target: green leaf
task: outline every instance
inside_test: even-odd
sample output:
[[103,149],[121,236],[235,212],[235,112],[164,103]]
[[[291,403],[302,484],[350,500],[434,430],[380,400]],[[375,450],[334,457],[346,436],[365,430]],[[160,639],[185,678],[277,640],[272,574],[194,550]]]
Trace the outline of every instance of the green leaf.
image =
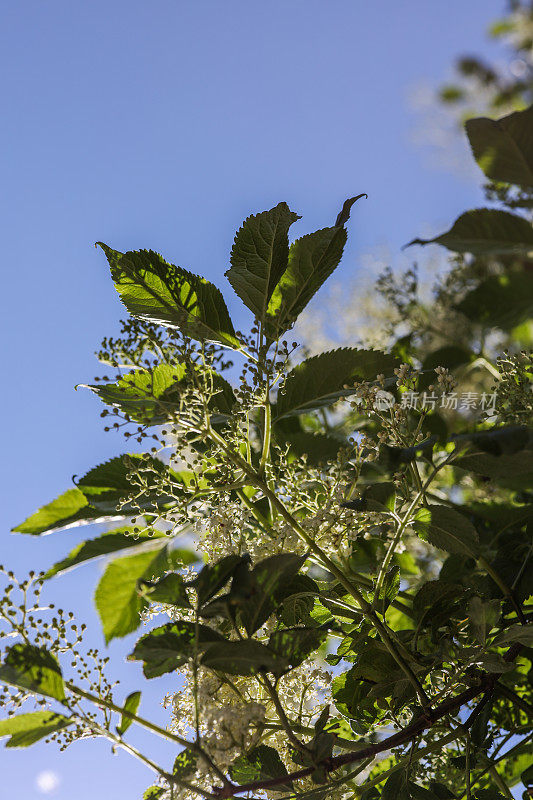
[[[152,369],[140,370],[126,374],[114,383],[89,385],[79,384],[94,392],[105,403],[119,409],[130,418],[146,425],[159,425],[172,418],[179,409],[182,395],[185,389],[191,382],[188,378],[187,369],[182,365],[172,366],[161,364]],[[209,378],[214,393],[208,405],[214,412],[210,420],[215,424],[227,418],[235,401],[235,397],[231,385],[216,372],[209,372],[204,376]]]
[[[97,538],[85,541],[76,546],[66,557],[51,567],[44,576],[45,580],[65,572],[85,562],[122,550],[140,548],[148,544],[152,545],[155,538],[166,538],[164,533],[151,529],[151,536],[147,532],[135,533],[133,527],[122,527],[103,534]],[[182,551],[184,555],[187,551]]]
[[385,614],[389,606],[395,599],[400,589],[400,567],[395,564],[386,574],[383,583],[380,589],[378,601],[377,610],[383,615]]
[[[265,745],[259,745],[243,755],[234,761],[230,768],[230,774],[232,781],[241,785],[256,781],[263,781],[288,776],[287,770],[275,748]],[[288,780],[286,784],[281,784],[276,787],[279,792],[289,792],[292,784]]]
[[[136,714],[141,700],[141,691],[135,691],[130,693],[126,699],[124,705],[124,710],[132,714]],[[133,720],[129,716],[122,714],[120,723],[116,729],[117,733],[122,737],[132,724]]]
[[486,279],[477,287],[468,293],[456,307],[462,313],[474,322],[483,324],[490,327],[498,327],[508,332],[524,321],[533,317],[533,275],[529,272],[517,272],[512,274],[493,275]]
[[388,777],[382,790],[381,800],[410,800],[410,793],[408,787],[407,777],[404,770],[397,770]]
[[484,601],[478,596],[473,596],[468,603],[468,615],[471,630],[476,640],[483,646],[486,642],[487,636],[498,621],[500,617],[500,603],[498,600]]
[[224,557],[214,564],[204,566],[198,575],[190,584],[196,589],[198,596],[199,604],[203,605],[222,589],[227,582],[232,578],[235,572],[238,567],[248,563],[250,557],[246,556],[229,555]]
[[504,211],[489,209],[477,209],[463,213],[455,222],[450,230],[439,236],[427,240],[419,239],[412,240],[407,246],[417,244],[424,245],[434,243],[440,244],[454,252],[466,252],[475,255],[488,255],[505,254],[526,255],[533,251],[533,229],[529,222],[523,218]]
[[38,535],[45,533],[50,533],[63,528],[75,527],[88,522],[103,521],[104,515],[100,511],[89,505],[87,498],[77,487],[68,490],[51,502],[45,505],[12,530],[20,533]]
[[181,621],[168,623],[155,629],[144,635],[137,642],[128,660],[134,660],[143,661],[143,672],[146,678],[153,678],[169,672],[173,672],[194,656],[195,648],[200,653],[207,647],[215,642],[224,642],[223,637],[215,630],[201,624],[197,627],[194,622]]
[[304,361],[295,367],[288,373],[283,390],[278,396],[273,415],[275,419],[279,419],[329,405],[356,392],[354,382],[375,380],[378,374],[392,374],[399,361],[394,356],[378,351],[341,348],[336,350],[325,352]]
[[221,293],[212,283],[181,268],[168,263],[158,254],[150,250],[132,251],[121,253],[98,241],[109,262],[113,281],[123,303],[131,314],[154,323],[179,329],[186,335],[195,339],[217,342],[234,349],[240,348],[225,302]]
[[289,249],[288,236],[289,227],[300,217],[289,209],[286,203],[282,202],[270,210],[248,217],[236,234],[231,253],[231,268],[226,272],[226,276],[237,294],[258,320],[264,322],[268,303],[275,287],[287,267]]
[[170,573],[159,580],[154,582],[140,579],[139,588],[143,596],[151,603],[161,603],[183,608],[190,608],[190,604],[182,576],[176,573]]
[[102,624],[106,643],[117,637],[122,637],[137,629],[140,623],[140,614],[147,605],[147,601],[140,595],[137,587],[138,581],[162,575],[170,565],[168,547],[157,542],[155,549],[111,561],[106,569],[97,587],[95,594],[96,605]]
[[190,749],[186,749],[179,753],[174,762],[172,774],[173,776],[181,779],[185,779],[192,775],[196,770],[198,762],[198,755]]
[[296,627],[296,628],[280,630],[271,634],[268,643],[269,648],[287,660],[292,667],[298,666],[306,658],[319,647],[327,635],[327,631],[323,629],[313,628]]
[[533,187],[533,106],[525,110],[512,113],[497,120],[486,118],[475,118],[467,121],[465,127],[475,159],[487,177],[494,181],[510,183],[525,187]]
[[53,655],[44,648],[20,643],[8,648],[4,661],[0,668],[0,680],[15,686],[62,701],[65,699],[65,691],[60,667]]
[[415,516],[414,529],[419,536],[436,547],[451,553],[461,553],[475,556],[478,551],[478,535],[472,524],[460,513],[450,508],[439,505],[431,505],[426,508],[421,508]]
[[6,744],[6,748],[21,747],[26,747],[67,727],[74,723],[68,717],[48,711],[39,711],[10,717],[0,721],[0,737],[11,736]]
[[337,219],[340,224],[314,232],[296,240],[290,247],[287,267],[273,291],[266,312],[266,332],[272,339],[280,335],[290,327],[314,295],[338,265],[342,257],[347,235],[344,225],[348,218],[348,214],[342,216],[342,212]]
[[167,789],[159,786],[154,785],[150,787],[144,792],[143,796],[143,800],[159,800],[167,793]]
[[284,553],[267,558],[257,564],[251,572],[243,571],[235,575],[232,584],[230,597],[236,608],[239,619],[244,626],[249,636],[259,629],[273,612],[278,604],[276,596],[279,588],[290,581],[297,573],[305,561],[307,557]]
[[267,647],[254,639],[244,639],[246,640],[217,642],[206,649],[200,660],[203,665],[212,669],[235,675],[247,676],[256,674],[261,671],[271,672],[275,674],[281,674],[287,670],[289,666],[288,661],[272,651]]

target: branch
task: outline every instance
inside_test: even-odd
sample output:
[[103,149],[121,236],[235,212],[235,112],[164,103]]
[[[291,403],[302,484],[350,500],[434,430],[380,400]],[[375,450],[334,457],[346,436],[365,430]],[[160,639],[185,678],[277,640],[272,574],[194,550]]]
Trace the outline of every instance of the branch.
[[[373,758],[378,754],[392,749],[408,742],[436,724],[439,720],[457,711],[463,706],[480,695],[492,691],[499,675],[484,673],[478,684],[467,689],[455,697],[449,698],[433,709],[424,712],[407,727],[378,743],[367,746],[358,751],[327,758],[320,764],[293,772],[285,776],[264,781],[257,781],[225,787],[214,787],[212,791],[218,800],[246,792],[271,788],[309,776],[320,766],[330,773],[346,765],[355,763],[368,758]],[[504,656],[505,661],[511,661],[515,659],[522,647],[519,643],[514,643]],[[463,726],[468,728],[478,715],[485,700],[475,708]]]

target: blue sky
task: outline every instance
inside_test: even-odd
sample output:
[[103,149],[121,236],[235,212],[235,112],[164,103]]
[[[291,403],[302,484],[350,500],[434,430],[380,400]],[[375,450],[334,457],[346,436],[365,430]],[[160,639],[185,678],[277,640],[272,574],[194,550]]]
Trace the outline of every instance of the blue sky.
[[[1,6],[0,49],[3,121],[0,127],[3,286],[2,339],[4,344],[3,443],[2,560],[20,573],[49,565],[84,537],[80,528],[41,539],[8,535],[9,528],[71,485],[71,477],[125,450],[122,438],[103,432],[97,399],[73,387],[100,374],[93,355],[102,337],[116,332],[124,313],[111,284],[104,257],[92,244],[100,239],[119,249],[153,248],[171,261],[207,277],[222,287],[238,327],[248,324],[224,276],[234,232],[245,216],[285,200],[304,218],[292,229],[297,235],[332,223],[345,197],[365,191],[370,199],[355,206],[346,256],[335,277],[346,281],[358,272],[358,257],[386,244],[393,253],[428,226],[446,225],[463,210],[482,201],[475,181],[428,169],[426,157],[409,142],[415,119],[406,98],[422,82],[437,85],[449,75],[454,56],[466,52],[503,56],[483,35],[488,22],[503,12],[503,0],[450,0],[445,4],[420,0],[272,0],[260,3],[255,0],[159,0],[153,3],[119,0],[83,2],[21,0]],[[77,744],[62,755],[51,745],[27,751],[0,751],[3,794],[31,800],[45,796],[34,786],[37,774],[53,769],[62,781],[50,796],[63,800],[136,800],[151,780],[145,769],[124,755],[113,758],[104,743]],[[96,565],[60,578],[50,585],[50,596],[89,622],[91,643],[104,647],[89,595],[101,570]],[[141,710],[164,721],[159,702],[171,682],[148,685]],[[137,664],[116,668],[126,693],[137,686]],[[149,751],[170,764],[171,752],[157,741]],[[110,654],[118,659],[131,648],[131,641],[112,644]]]

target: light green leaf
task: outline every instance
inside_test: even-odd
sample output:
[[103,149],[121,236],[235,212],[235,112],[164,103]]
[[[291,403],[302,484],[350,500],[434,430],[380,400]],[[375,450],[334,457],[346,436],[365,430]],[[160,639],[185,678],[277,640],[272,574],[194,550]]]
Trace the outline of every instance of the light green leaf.
[[123,527],[103,534],[97,538],[85,541],[76,546],[66,557],[51,567],[43,578],[48,579],[71,569],[82,563],[125,549],[141,548],[147,544],[152,545],[155,538],[166,538],[165,534],[159,531],[151,530],[151,536],[147,532],[133,533],[134,529],[130,527]]
[[475,255],[488,255],[505,254],[526,255],[533,252],[533,228],[528,221],[521,217],[504,211],[489,209],[477,209],[463,213],[455,222],[450,230],[443,234],[431,239],[415,239],[406,246],[417,244],[423,245],[434,243],[440,244],[455,252],[466,252]]
[[195,339],[217,342],[234,349],[240,348],[225,302],[221,293],[212,283],[181,268],[168,263],[158,254],[149,250],[119,252],[98,241],[109,262],[113,281],[123,303],[131,314],[157,324],[177,328],[187,335]]
[[438,548],[451,553],[460,553],[470,555],[475,557],[478,551],[478,535],[472,524],[460,513],[450,508],[439,505],[431,505],[426,508],[422,508],[417,512],[413,526],[416,533],[422,538]]
[[274,288],[287,267],[289,249],[288,232],[290,225],[300,217],[290,210],[286,203],[282,202],[270,210],[248,217],[236,234],[231,253],[231,267],[225,274],[237,294],[260,321],[264,321],[267,307]]
[[194,622],[181,621],[168,623],[155,629],[144,635],[138,640],[128,660],[134,660],[143,661],[143,674],[150,679],[176,670],[194,656],[195,650],[200,653],[215,642],[224,642],[223,637],[215,630],[201,624],[197,626]]
[[101,521],[105,518],[102,513],[90,505],[84,494],[77,487],[68,490],[54,500],[40,508],[23,522],[11,530],[26,534],[39,535],[43,533],[50,533],[60,529],[75,527],[90,522]]
[[308,359],[294,367],[287,376],[283,391],[278,397],[274,412],[275,419],[301,413],[328,405],[355,392],[354,382],[375,380],[378,374],[392,375],[394,368],[400,364],[397,358],[381,351],[342,348],[326,352]]
[[522,111],[518,111],[496,120],[485,118],[478,118],[467,120],[465,127],[475,159],[487,177],[492,180],[510,183],[525,187],[533,187],[533,106]]
[[[125,375],[114,383],[91,385],[80,385],[93,391],[105,403],[119,409],[130,418],[146,425],[159,425],[172,418],[179,409],[184,389],[192,382],[187,379],[187,369],[181,365],[173,367],[161,363],[151,370],[139,370]],[[231,385],[223,378],[215,372],[211,372],[207,375],[214,391],[208,406],[215,412],[210,420],[215,424],[225,419],[231,411],[235,398]]]
[[0,667],[0,681],[40,694],[62,701],[65,699],[64,686],[60,667],[54,656],[44,648],[26,644],[19,643],[8,649],[3,663]]
[[[124,705],[124,710],[132,714],[136,714],[141,700],[141,691],[133,691],[126,699]],[[120,723],[116,728],[117,733],[121,736],[127,731],[134,721],[128,716],[122,713]]]
[[72,721],[65,716],[48,711],[39,711],[30,713],[17,715],[0,721],[0,737],[11,736],[6,744],[6,748],[21,747],[26,747],[50,735],[71,725]]
[[95,594],[96,606],[102,623],[106,644],[113,638],[122,637],[135,630],[140,625],[140,613],[147,605],[147,601],[139,594],[137,586],[139,580],[143,578],[148,579],[162,575],[170,565],[167,546],[156,543],[155,549],[114,560],[106,569],[97,587]]

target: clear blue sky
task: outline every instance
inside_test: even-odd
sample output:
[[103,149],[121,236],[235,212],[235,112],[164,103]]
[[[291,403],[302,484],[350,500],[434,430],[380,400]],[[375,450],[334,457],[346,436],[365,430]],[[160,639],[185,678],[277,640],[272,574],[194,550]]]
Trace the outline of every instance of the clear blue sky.
[[[100,239],[119,249],[154,248],[171,261],[210,278],[223,289],[239,325],[247,324],[224,276],[234,231],[245,216],[285,200],[303,216],[298,233],[331,224],[344,198],[366,190],[370,199],[357,205],[350,226],[351,242],[337,277],[346,279],[358,269],[358,256],[386,242],[393,252],[420,232],[424,225],[446,224],[481,197],[478,187],[453,175],[428,171],[423,155],[408,142],[413,119],[407,103],[408,91],[422,81],[436,84],[449,75],[454,56],[465,51],[493,55],[500,52],[483,37],[487,23],[503,11],[503,0],[403,0],[187,0],[93,0],[89,2],[21,0],[1,5],[0,50],[3,119],[0,127],[3,305],[1,317],[4,373],[2,399],[3,500],[2,505],[2,560],[21,573],[49,565],[84,537],[80,528],[41,539],[9,535],[8,529],[70,485],[71,477],[125,450],[122,438],[103,433],[98,400],[73,385],[89,381],[99,372],[93,354],[102,336],[117,333],[117,321],[124,313],[113,289],[102,253],[91,246]],[[37,800],[36,775],[47,768],[59,773],[62,783],[52,796],[61,800],[137,800],[151,776],[124,754],[113,759],[106,744],[87,742],[60,755],[54,746],[40,746],[28,751],[0,751],[1,796]],[[57,579],[49,588],[55,599],[90,623],[92,642],[104,647],[90,597],[101,567],[90,567]],[[150,685],[141,707],[146,714],[173,683]],[[126,692],[136,687],[137,665],[119,668]],[[150,751],[169,765],[171,753],[157,741]],[[132,642],[112,644],[112,657],[129,651]]]

